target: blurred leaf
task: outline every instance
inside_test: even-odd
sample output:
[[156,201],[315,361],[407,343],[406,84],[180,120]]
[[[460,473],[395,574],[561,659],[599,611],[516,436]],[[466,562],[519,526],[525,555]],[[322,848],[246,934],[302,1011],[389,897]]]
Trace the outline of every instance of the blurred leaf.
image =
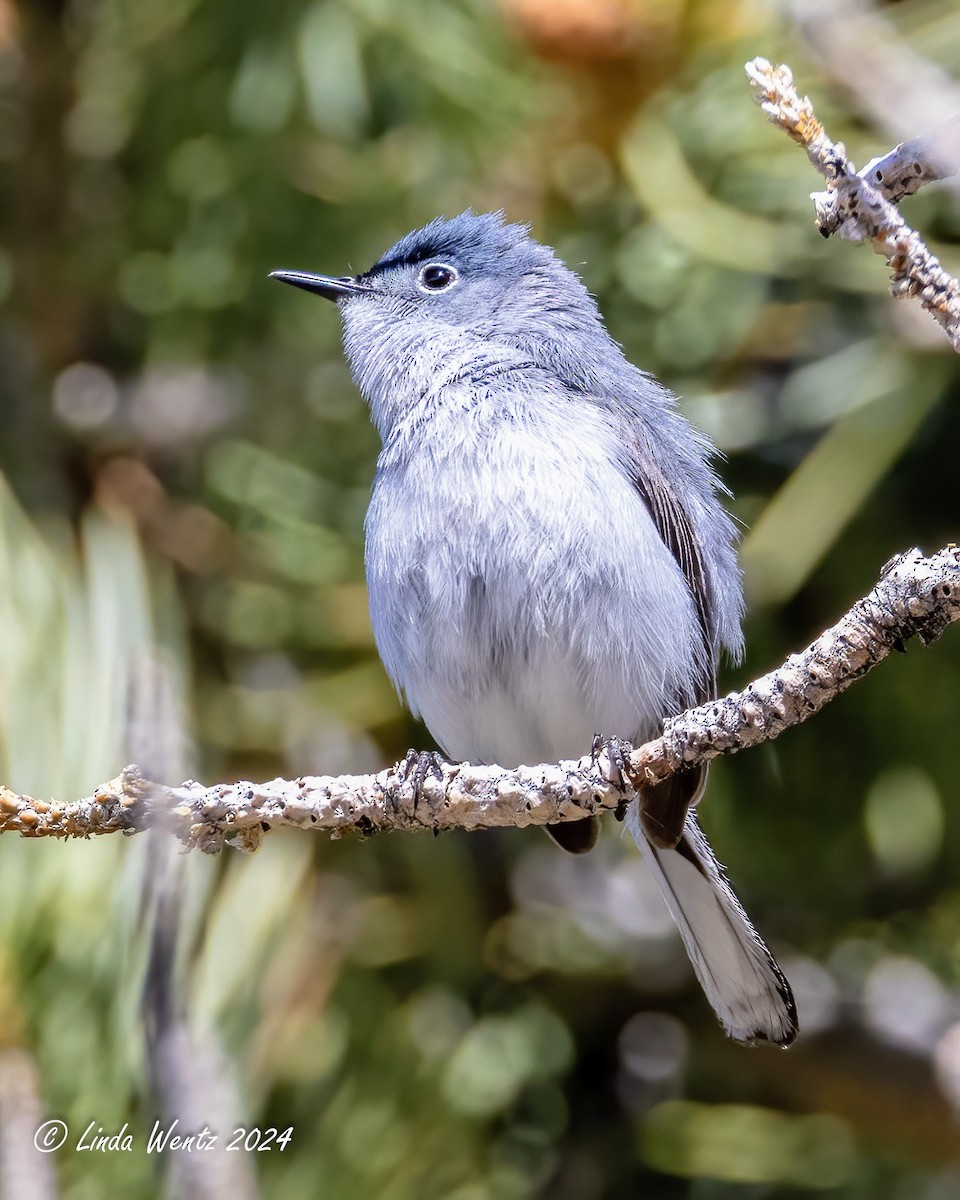
[[[858,377],[843,373],[823,386],[850,388],[857,399],[843,402],[850,411],[836,422],[769,502],[743,543],[741,558],[749,602],[758,605],[784,604],[801,588],[905,448],[942,393],[944,372],[939,360],[912,360],[909,391],[903,391],[904,373],[897,369],[883,378],[872,370]],[[875,390],[875,398],[860,407],[858,393],[863,386]]]
[[645,114],[636,121],[622,147],[622,167],[637,199],[670,236],[700,259],[738,270],[773,273],[791,256],[797,235],[794,231],[746,214],[709,196],[686,163],[682,150],[662,117]]
[[783,1183],[811,1189],[832,1189],[848,1183],[856,1165],[855,1147],[846,1123],[829,1115],[790,1116],[759,1108],[729,1105],[709,1106],[680,1101],[664,1103],[652,1111],[644,1136],[647,1159],[656,1169],[691,1177],[702,1176],[739,1183]]

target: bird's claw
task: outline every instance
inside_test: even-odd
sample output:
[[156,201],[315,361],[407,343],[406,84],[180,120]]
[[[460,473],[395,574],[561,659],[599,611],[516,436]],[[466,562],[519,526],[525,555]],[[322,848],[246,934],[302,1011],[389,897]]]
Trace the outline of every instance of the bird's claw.
[[614,814],[617,821],[623,821],[634,794],[634,790],[626,771],[630,754],[633,748],[630,742],[615,736],[607,738],[595,733],[591,750],[592,766],[597,767],[601,756],[605,755],[609,764],[608,776],[613,784],[624,794],[616,807]]
[[412,781],[415,802],[419,802],[422,796],[423,785],[428,776],[432,775],[439,780],[443,780],[443,769],[448,761],[443,755],[436,751],[419,751],[411,748],[397,764],[397,773],[404,784]]

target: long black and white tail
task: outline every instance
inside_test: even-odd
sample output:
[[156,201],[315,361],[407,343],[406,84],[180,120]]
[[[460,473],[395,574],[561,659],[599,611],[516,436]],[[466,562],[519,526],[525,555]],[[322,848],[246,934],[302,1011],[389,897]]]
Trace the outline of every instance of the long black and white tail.
[[682,838],[675,849],[655,848],[644,835],[637,802],[628,809],[626,824],[656,878],[668,908],[677,925],[696,974],[727,1035],[740,1042],[753,1043],[764,1041],[787,1047],[795,1039],[798,1030],[796,1008],[790,985],[754,928],[725,877],[691,810],[687,815]]

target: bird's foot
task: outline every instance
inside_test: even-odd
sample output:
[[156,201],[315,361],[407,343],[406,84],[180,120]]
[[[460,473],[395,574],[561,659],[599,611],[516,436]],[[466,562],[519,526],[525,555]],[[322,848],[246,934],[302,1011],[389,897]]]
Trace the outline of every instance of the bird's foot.
[[402,783],[412,782],[415,802],[419,802],[422,797],[423,785],[429,775],[433,775],[437,779],[443,781],[443,769],[450,761],[437,751],[418,751],[410,748],[405,757],[398,762],[396,769]]
[[615,810],[615,818],[619,821],[623,821],[628,807],[634,797],[634,790],[626,771],[630,754],[633,748],[632,743],[624,739],[614,736],[607,738],[595,733],[591,750],[591,757],[594,768],[598,766],[600,757],[605,754],[610,767],[609,776],[612,783],[624,793]]

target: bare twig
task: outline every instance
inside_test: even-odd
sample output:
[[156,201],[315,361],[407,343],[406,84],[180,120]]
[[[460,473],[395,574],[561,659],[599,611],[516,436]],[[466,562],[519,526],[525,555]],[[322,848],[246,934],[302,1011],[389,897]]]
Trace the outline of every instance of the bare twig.
[[[789,67],[757,58],[745,66],[765,114],[804,148],[812,164],[828,182],[827,192],[814,194],[818,228],[825,237],[835,232],[854,240],[869,240],[875,252],[883,256],[892,270],[891,293],[896,297],[913,297],[942,324],[955,350],[960,351],[960,282],[947,273],[916,232],[908,226],[887,194],[892,198],[906,194],[901,188],[910,170],[907,152],[899,156],[896,150],[886,157],[893,160],[893,176],[878,188],[870,179],[871,170],[875,178],[878,160],[858,174],[841,143],[833,143],[815,115],[810,99],[798,96]],[[930,161],[920,165],[920,173],[941,171],[943,167]],[[945,127],[951,136],[955,133],[949,121]]]
[[[633,794],[604,755],[518,769],[450,763],[425,780],[419,794],[400,765],[375,775],[320,777],[203,786],[191,780],[176,788],[148,782],[135,766],[79,801],[65,804],[35,799],[0,787],[0,832],[18,832],[27,837],[84,837],[156,827],[169,829],[186,845],[216,854],[227,840],[243,849],[255,849],[264,833],[280,825],[327,831],[334,839],[349,831],[365,834],[383,830],[520,827],[572,820],[600,810],[617,808]],[[661,736],[633,751],[627,772],[636,786],[664,779],[681,768],[771,740],[788,728],[806,720],[913,636],[927,645],[960,617],[960,549],[953,544],[927,558],[917,548],[890,560],[873,590],[811,645],[741,691],[687,711],[668,721]]]

